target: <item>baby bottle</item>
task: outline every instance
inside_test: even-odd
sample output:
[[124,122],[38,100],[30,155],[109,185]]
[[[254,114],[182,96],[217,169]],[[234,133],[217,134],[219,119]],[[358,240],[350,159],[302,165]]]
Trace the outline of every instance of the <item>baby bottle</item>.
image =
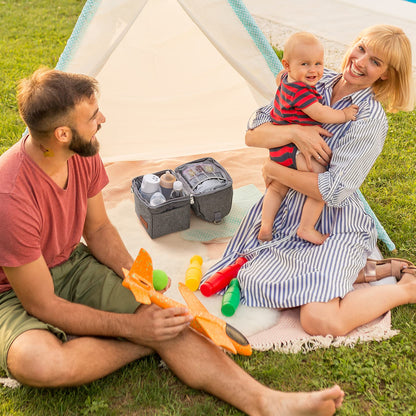
[[143,176],[141,185],[140,190],[140,194],[142,195],[145,200],[149,202],[152,195],[156,192],[160,192],[160,179],[157,175],[151,174],[147,174]]
[[173,184],[172,193],[171,191],[170,198],[174,198],[179,197],[183,195],[183,183],[180,181],[175,181]]
[[173,184],[176,180],[176,177],[168,171],[165,172],[165,173],[161,175],[160,180],[160,185],[162,193],[165,197],[167,200],[170,196],[173,188]]

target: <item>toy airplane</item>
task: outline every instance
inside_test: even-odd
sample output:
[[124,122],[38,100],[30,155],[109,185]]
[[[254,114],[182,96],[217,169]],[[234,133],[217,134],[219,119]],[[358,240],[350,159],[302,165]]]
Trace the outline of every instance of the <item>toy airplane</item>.
[[[221,319],[209,313],[205,307],[188,287],[184,284],[180,282],[179,289],[188,306],[189,309],[194,318],[191,322],[191,327],[211,340],[217,345],[235,354],[247,355],[251,355],[252,351],[249,343],[245,336],[236,329]],[[177,306],[184,307],[184,305],[162,294],[154,289],[152,272],[153,270],[151,256],[143,249],[141,249],[130,271],[122,269],[125,276],[122,285],[131,290],[137,301],[143,304],[147,304],[154,303],[163,308],[167,308]]]

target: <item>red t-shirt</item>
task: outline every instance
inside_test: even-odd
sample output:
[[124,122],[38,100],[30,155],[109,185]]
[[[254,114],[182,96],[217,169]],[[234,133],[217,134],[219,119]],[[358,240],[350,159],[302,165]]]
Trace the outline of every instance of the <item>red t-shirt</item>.
[[[82,157],[75,155],[68,160],[68,178],[66,190],[61,188],[26,154],[25,147],[26,138],[17,143],[0,157],[0,266],[15,267],[30,263],[43,255],[49,269],[66,261],[75,247],[81,241],[87,209],[87,200],[98,194],[109,181],[100,156]],[[0,267],[0,293],[11,288],[2,268]]]

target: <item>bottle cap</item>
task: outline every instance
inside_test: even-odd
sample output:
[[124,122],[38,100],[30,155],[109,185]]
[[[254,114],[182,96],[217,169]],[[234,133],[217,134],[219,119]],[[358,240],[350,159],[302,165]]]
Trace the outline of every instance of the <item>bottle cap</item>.
[[168,171],[166,171],[160,178],[160,186],[163,188],[171,188],[173,187],[173,183],[176,181],[176,177],[171,173]]
[[152,206],[156,206],[166,202],[166,198],[164,196],[161,192],[156,192],[151,196],[150,201],[150,205]]
[[148,194],[151,194],[160,190],[160,179],[157,175],[151,174],[147,174],[142,177],[141,191]]
[[181,181],[175,181],[173,184],[173,190],[179,192],[183,190],[183,185]]

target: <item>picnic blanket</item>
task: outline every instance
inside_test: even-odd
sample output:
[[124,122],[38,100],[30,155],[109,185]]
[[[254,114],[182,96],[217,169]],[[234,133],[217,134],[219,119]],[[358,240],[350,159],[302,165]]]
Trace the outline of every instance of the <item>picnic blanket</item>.
[[[237,150],[159,160],[114,163],[106,166],[111,181],[104,194],[110,217],[119,230],[130,253],[135,256],[141,247],[145,248],[153,258],[154,267],[165,271],[172,278],[172,286],[166,294],[176,300],[184,302],[177,289],[177,283],[184,280],[186,270],[193,255],[198,254],[204,259],[203,271],[207,269],[221,257],[227,243],[234,233],[246,212],[261,196],[264,191],[264,185],[261,172],[262,165],[268,150],[251,148],[245,148]],[[131,180],[136,176],[173,168],[187,162],[206,156],[213,157],[225,167],[233,179],[234,191],[233,205],[229,214],[220,225],[208,223],[192,215],[190,229],[174,233],[152,240],[147,234],[135,215],[133,196],[130,191]],[[302,330],[299,320],[299,308],[281,312],[264,308],[253,308],[240,305],[233,317],[225,317],[220,313],[222,296],[203,297],[199,291],[195,293],[209,311],[225,320],[245,334],[251,342],[253,349],[289,352],[307,351],[322,347],[345,345],[353,346],[358,342],[386,339],[398,333],[391,329],[391,317],[390,312],[343,337],[311,337]],[[380,253],[377,249],[371,257],[382,258]],[[357,289],[364,288],[366,284],[355,285]],[[386,279],[386,283],[392,282]]]
[[[110,219],[117,228],[131,255],[135,257],[141,248],[146,249],[152,258],[154,268],[164,270],[171,278],[172,284],[166,295],[180,302],[184,303],[177,287],[178,281],[183,281],[191,257],[197,254],[203,258],[203,270],[206,270],[220,258],[229,240],[237,229],[239,223],[247,211],[261,196],[264,191],[264,185],[261,173],[261,167],[267,152],[262,149],[245,148],[234,151],[222,152],[168,159],[128,162],[119,162],[107,164],[106,169],[110,179],[110,183],[103,192],[106,205]],[[148,235],[136,215],[134,205],[134,198],[131,192],[131,182],[134,177],[175,167],[195,159],[208,156],[213,157],[227,169],[234,181],[234,194],[232,210],[220,225],[208,223],[192,215],[190,229],[166,235],[152,240]],[[304,332],[299,322],[299,308],[282,311],[264,308],[251,308],[241,304],[233,316],[227,318],[221,314],[221,296],[217,295],[206,298],[197,290],[196,295],[211,313],[220,317],[239,330],[247,337],[254,350],[274,350],[286,353],[306,352],[320,348],[336,347],[343,345],[353,347],[357,342],[376,341],[390,338],[399,332],[391,328],[391,316],[390,312],[343,337],[321,336],[311,336]],[[13,388],[18,387],[20,383],[8,378],[0,378],[0,384]],[[373,259],[382,257],[377,249],[372,255]],[[368,284],[358,284],[357,289],[364,288]],[[392,283],[391,278],[386,278],[384,283]]]

